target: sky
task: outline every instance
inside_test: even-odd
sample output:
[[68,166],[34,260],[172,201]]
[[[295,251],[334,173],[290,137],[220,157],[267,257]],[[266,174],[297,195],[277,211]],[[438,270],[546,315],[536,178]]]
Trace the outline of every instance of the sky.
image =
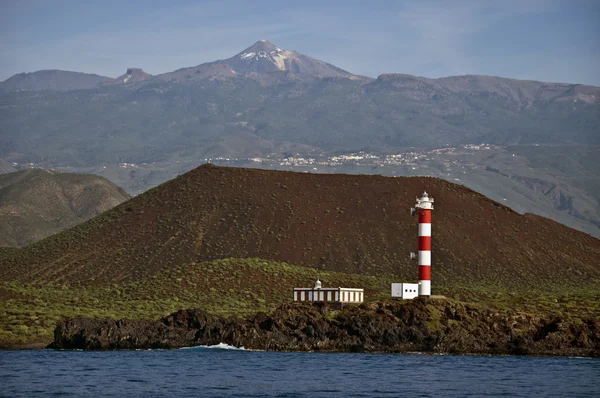
[[308,0],[289,2],[278,0],[232,1],[78,0],[0,0],[0,82],[17,73],[48,69],[70,70],[114,77],[124,74],[128,67],[142,67],[147,73],[158,74],[233,56],[259,40],[266,39],[283,49],[296,51],[333,64],[352,73],[375,77],[384,73],[403,73],[435,78],[454,75],[477,74],[546,81],[600,85],[600,0],[490,0],[338,1]]

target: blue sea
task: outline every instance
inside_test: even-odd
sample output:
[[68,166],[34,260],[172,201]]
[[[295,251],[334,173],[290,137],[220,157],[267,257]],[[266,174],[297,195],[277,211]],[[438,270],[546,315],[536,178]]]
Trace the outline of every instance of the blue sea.
[[13,397],[56,396],[96,397],[101,396],[130,397],[194,396],[209,397],[404,397],[500,396],[521,397],[600,397],[600,360],[584,358],[534,357],[503,357],[397,354],[301,353],[283,353],[240,350],[225,346],[169,350],[93,352],[42,350],[0,352],[0,396]]

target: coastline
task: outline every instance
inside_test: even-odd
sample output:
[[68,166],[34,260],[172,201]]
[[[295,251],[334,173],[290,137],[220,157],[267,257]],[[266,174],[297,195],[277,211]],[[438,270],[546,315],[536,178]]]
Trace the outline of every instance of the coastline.
[[63,321],[56,327],[54,340],[48,348],[95,350],[143,349],[167,349],[200,346],[212,346],[222,343],[251,350],[303,352],[405,353],[476,355],[522,355],[545,356],[600,357],[600,319],[562,319],[555,316],[541,316],[510,311],[502,313],[494,309],[483,309],[454,301],[417,299],[409,301],[388,301],[349,306],[339,311],[317,304],[285,304],[270,315],[259,313],[247,319],[227,318],[211,315],[199,309],[181,310],[158,321],[94,319],[80,317]]

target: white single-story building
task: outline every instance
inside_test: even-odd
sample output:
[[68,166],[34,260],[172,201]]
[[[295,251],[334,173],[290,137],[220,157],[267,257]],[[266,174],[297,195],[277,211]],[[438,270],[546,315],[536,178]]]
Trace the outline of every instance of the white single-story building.
[[331,303],[362,303],[364,300],[364,289],[354,288],[344,288],[340,287],[336,288],[322,288],[320,280],[317,279],[314,288],[294,288],[293,295],[294,301],[301,301]]
[[391,283],[391,297],[393,298],[412,299],[418,297],[418,293],[419,287],[418,283]]

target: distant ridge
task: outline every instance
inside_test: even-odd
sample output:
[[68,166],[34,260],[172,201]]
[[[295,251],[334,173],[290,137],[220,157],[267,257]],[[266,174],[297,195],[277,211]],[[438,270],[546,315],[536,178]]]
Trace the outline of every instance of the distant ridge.
[[19,73],[0,83],[0,91],[13,91],[17,90],[36,91],[46,90],[63,91],[94,88],[102,83],[112,82],[113,78],[91,74],[59,70],[41,70],[36,72],[26,73]]
[[412,91],[414,96],[418,96],[423,99],[442,94],[454,94],[458,93],[476,95],[495,96],[517,102],[523,108],[533,107],[535,101],[579,102],[590,104],[600,104],[600,87],[563,83],[553,83],[530,80],[524,80],[482,75],[466,75],[437,78],[429,78],[404,74],[382,74],[376,79],[386,84],[390,84],[394,87]]

